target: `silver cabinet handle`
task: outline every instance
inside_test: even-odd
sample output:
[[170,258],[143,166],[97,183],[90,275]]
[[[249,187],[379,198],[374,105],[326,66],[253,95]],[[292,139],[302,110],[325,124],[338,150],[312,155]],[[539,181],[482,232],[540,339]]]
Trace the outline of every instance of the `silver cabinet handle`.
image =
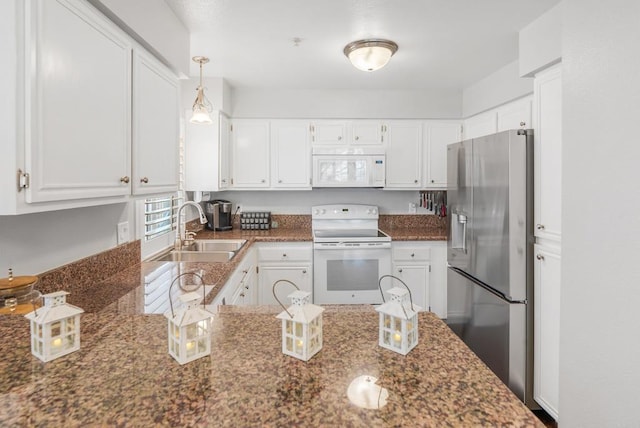
[[303,275],[304,274],[308,273],[307,272],[306,268],[305,270],[302,270]]
[[526,122],[522,121],[521,123],[520,121],[520,126],[522,127],[526,126]]
[[149,182],[148,178],[146,177],[144,177],[140,179],[141,184],[142,183],[146,183],[145,184]]
[[541,224],[537,224],[536,227],[539,230],[544,230],[545,228],[545,226]]
[[537,260],[544,261],[544,256],[541,254],[537,254],[536,257]]
[[123,183],[129,183],[130,179],[128,176],[123,176],[125,177],[121,177],[120,180]]

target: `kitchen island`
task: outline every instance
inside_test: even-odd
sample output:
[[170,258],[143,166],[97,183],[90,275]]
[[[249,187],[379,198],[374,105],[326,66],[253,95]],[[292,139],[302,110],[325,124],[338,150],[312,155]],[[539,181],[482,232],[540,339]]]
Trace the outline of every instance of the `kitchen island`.
[[[2,359],[0,363],[0,426],[368,426],[542,426],[538,420],[450,330],[442,321],[430,313],[420,313],[419,345],[405,357],[382,348],[377,345],[378,314],[370,305],[327,306],[324,315],[324,347],[307,363],[281,354],[280,321],[275,318],[279,307],[220,307],[213,319],[212,355],[180,367],[167,353],[166,320],[162,315],[133,315],[107,311],[82,314],[82,345],[79,351],[45,364],[30,354],[28,321],[21,316],[0,316],[0,326]],[[347,389],[352,380],[362,374],[378,378],[377,384],[389,391],[388,404],[377,410],[361,409],[347,399]]]

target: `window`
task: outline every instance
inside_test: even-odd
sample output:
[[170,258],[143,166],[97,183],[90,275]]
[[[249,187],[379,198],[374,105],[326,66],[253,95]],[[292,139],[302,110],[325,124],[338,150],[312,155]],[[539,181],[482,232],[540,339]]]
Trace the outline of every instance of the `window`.
[[144,241],[148,241],[158,236],[172,231],[176,229],[177,221],[177,211],[183,199],[180,195],[172,195],[167,197],[153,198],[146,199],[144,202]]

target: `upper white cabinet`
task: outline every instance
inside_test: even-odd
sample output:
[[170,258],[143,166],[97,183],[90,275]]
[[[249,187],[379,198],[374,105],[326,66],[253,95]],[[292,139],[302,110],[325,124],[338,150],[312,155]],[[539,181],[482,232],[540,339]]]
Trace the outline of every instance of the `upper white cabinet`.
[[351,144],[358,145],[379,145],[384,143],[384,139],[385,125],[378,121],[362,120],[354,120],[351,124]]
[[219,191],[228,189],[231,181],[229,164],[230,126],[229,120],[223,113],[215,112],[211,113],[212,124],[194,124],[189,122],[192,112],[188,109],[185,113],[185,121],[186,125],[184,150],[185,154],[185,191]]
[[25,171],[29,176],[29,187],[25,189],[27,203],[130,195],[130,169],[131,44],[122,32],[84,2],[73,0],[40,0],[28,2],[26,13],[25,70],[28,76],[25,87]]
[[528,129],[533,127],[532,122],[532,99],[531,95],[509,103],[497,108],[497,132],[514,129]]
[[308,121],[271,121],[271,186],[275,188],[302,189],[311,189],[311,178],[310,173],[311,163],[308,125]]
[[266,188],[270,186],[270,144],[269,140],[270,134],[270,123],[266,120],[247,120],[234,120],[232,124],[232,180],[232,187],[237,189],[246,188]]
[[496,133],[497,131],[497,115],[495,110],[473,116],[465,120],[463,126],[463,139],[466,140]]
[[382,145],[384,142],[385,125],[380,121],[374,120],[319,120],[312,122],[309,126],[311,137],[311,142],[313,146],[331,145],[335,146],[356,145]]
[[386,181],[385,188],[401,188],[408,189],[422,187],[422,125],[420,121],[411,120],[403,121],[389,121],[387,125],[386,176]]
[[534,136],[536,144],[534,146],[534,204],[535,208],[534,217],[535,228],[534,232],[536,237],[559,241],[561,236],[561,171],[562,149],[562,130],[561,125],[562,115],[561,67],[557,65],[536,75],[534,82],[535,112],[535,131]]
[[447,188],[447,145],[453,143],[460,141],[462,137],[461,133],[462,127],[461,123],[457,121],[429,121],[424,123],[423,137],[425,142],[426,154],[424,158],[425,174],[424,188]]
[[132,180],[134,194],[145,194],[176,191],[178,187],[178,155],[179,121],[178,103],[179,91],[178,81],[171,71],[152,56],[143,51],[134,50],[133,59],[133,116],[132,126],[133,134],[132,149],[133,157]]

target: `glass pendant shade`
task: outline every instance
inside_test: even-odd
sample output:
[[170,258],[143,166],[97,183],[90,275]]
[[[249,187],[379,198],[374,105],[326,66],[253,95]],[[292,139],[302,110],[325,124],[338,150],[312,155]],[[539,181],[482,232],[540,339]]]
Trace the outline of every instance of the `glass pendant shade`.
[[391,41],[375,39],[363,40],[350,43],[344,49],[344,53],[349,59],[353,66],[360,70],[370,72],[375,71],[385,66],[398,49],[397,44]]
[[200,78],[199,85],[197,88],[197,95],[192,107],[192,111],[193,113],[190,122],[196,124],[211,124],[212,122],[210,115],[213,107],[204,94],[204,88],[202,84],[202,70],[203,64],[207,63],[209,59],[201,56],[197,56],[193,57],[193,61],[199,63],[200,67]]

